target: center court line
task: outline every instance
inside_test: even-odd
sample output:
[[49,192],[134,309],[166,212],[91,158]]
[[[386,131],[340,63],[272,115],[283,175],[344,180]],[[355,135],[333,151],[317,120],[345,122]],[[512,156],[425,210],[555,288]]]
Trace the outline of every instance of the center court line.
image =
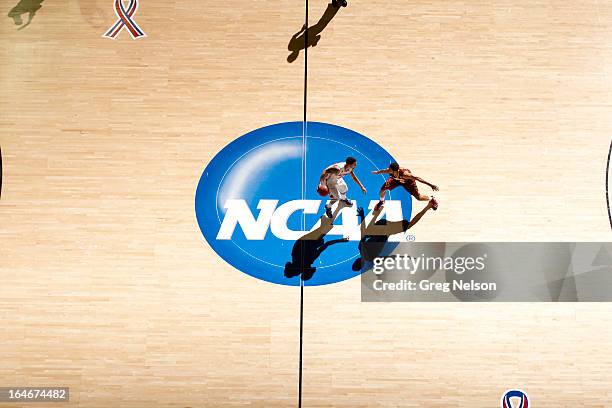
[[[305,20],[304,47],[304,82],[303,105],[302,147],[302,176],[301,189],[302,201],[305,197],[306,167],[306,144],[307,122],[307,82],[308,78],[307,74],[308,62],[308,17],[309,1],[305,0]],[[298,385],[298,408],[302,408],[302,383],[303,361],[303,338],[304,316],[304,282],[302,278],[302,274],[300,274],[300,303],[299,334],[299,362]],[[303,247],[301,249],[301,266],[303,271],[305,251]],[[306,214],[302,213],[302,230],[305,230],[306,219],[305,221]],[[301,245],[305,243],[302,240]]]

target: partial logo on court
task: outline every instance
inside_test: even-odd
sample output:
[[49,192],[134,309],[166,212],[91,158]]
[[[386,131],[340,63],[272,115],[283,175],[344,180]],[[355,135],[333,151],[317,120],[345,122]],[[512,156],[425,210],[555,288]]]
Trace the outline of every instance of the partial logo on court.
[[[237,269],[258,279],[285,285],[300,285],[300,278],[307,285],[322,285],[343,281],[362,273],[361,259],[365,257],[365,245],[376,229],[375,240],[380,252],[392,249],[397,243],[414,239],[406,233],[412,210],[411,194],[402,188],[390,192],[383,209],[375,209],[380,189],[387,177],[373,172],[387,167],[394,159],[386,150],[365,136],[343,127],[317,122],[287,122],[260,128],[238,138],[221,150],[204,169],[196,190],[195,205],[197,221],[206,240],[217,254]],[[346,181],[329,184],[330,195],[322,197],[318,191],[323,173],[331,166],[341,169],[333,175]],[[364,193],[351,174],[351,171],[368,191]],[[330,200],[334,194],[341,194],[338,200]]]
[[[508,390],[503,396],[501,402],[501,408],[529,408],[529,400],[527,394],[520,390]],[[512,405],[514,401],[516,404]]]
[[146,35],[142,29],[138,25],[133,18],[138,8],[139,2],[138,0],[130,0],[127,9],[124,5],[123,0],[115,0],[113,4],[114,11],[118,18],[118,20],[108,30],[103,36],[107,38],[115,39],[120,32],[125,28],[129,32],[133,39],[137,39],[142,37],[146,37]]

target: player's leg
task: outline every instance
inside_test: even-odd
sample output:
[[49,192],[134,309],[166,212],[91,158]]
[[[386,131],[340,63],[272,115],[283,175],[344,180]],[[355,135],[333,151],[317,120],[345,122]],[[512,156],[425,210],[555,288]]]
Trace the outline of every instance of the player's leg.
[[380,210],[384,205],[386,193],[386,191],[390,191],[400,185],[398,181],[391,178],[390,178],[386,180],[386,181],[380,189],[379,194],[379,201],[376,205],[374,209],[376,211]]
[[336,198],[330,197],[330,199],[326,205],[325,206],[325,212],[327,217],[329,218],[333,218],[332,206],[338,201]]
[[337,183],[337,190],[339,194],[339,198],[346,206],[350,207],[354,204],[347,198],[348,186],[344,180],[343,179],[339,179]]
[[13,19],[15,25],[21,25],[23,22],[21,15],[27,13],[27,10],[22,9],[19,5],[17,5],[11,10],[9,12],[7,16]]
[[403,184],[404,188],[414,197],[419,201],[428,201],[431,206],[432,210],[437,210],[438,206],[438,202],[432,195],[431,197],[427,195],[420,193],[416,184],[417,183],[413,181]]
[[332,206],[338,201],[340,194],[338,190],[338,186],[336,181],[332,181],[328,180],[326,183],[329,191],[330,200],[325,206],[325,213],[328,218],[333,218]]
[[386,189],[383,184],[379,192],[379,201],[374,208],[374,211],[377,211],[381,209],[384,205],[386,193],[387,189]]

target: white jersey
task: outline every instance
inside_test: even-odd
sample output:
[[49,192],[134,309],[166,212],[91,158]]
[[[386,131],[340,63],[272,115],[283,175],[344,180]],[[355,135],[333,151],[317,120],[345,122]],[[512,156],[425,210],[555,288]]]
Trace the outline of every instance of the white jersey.
[[335,174],[330,174],[328,178],[328,182],[334,183],[341,179],[346,175],[353,172],[353,168],[346,169],[345,167],[346,163],[344,162],[341,162],[330,165],[326,170],[332,169],[337,169],[339,172]]

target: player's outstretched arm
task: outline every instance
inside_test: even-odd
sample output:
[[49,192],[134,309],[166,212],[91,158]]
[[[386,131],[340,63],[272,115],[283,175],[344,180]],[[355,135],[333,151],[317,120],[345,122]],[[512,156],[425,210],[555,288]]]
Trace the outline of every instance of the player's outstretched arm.
[[383,169],[381,170],[373,171],[372,174],[390,174],[391,172],[391,170],[389,169]]
[[367,191],[363,184],[360,181],[354,172],[352,172],[350,173],[352,178],[358,185],[361,189],[364,194],[368,192]]
[[412,176],[414,180],[415,180],[427,185],[432,188],[433,191],[438,191],[439,189],[437,186],[421,178],[416,176]]

